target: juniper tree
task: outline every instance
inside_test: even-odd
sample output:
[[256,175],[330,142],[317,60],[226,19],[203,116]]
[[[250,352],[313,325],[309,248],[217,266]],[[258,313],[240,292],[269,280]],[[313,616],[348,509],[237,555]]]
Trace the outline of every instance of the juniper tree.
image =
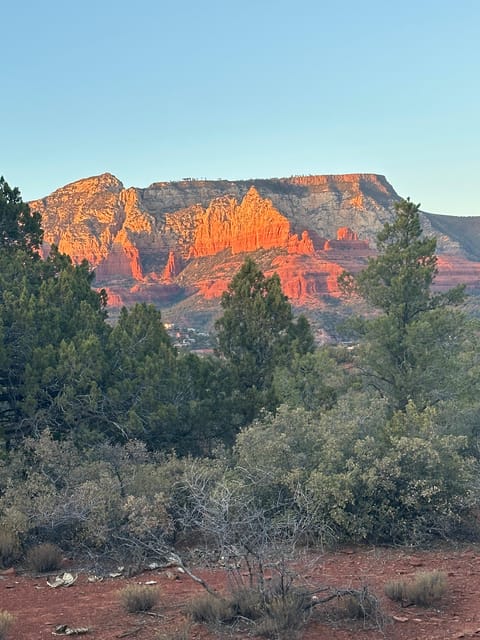
[[453,393],[458,380],[453,377],[459,363],[458,357],[464,341],[467,324],[464,314],[453,308],[464,300],[464,287],[460,285],[444,293],[437,293],[432,289],[437,273],[436,238],[423,236],[418,206],[407,199],[395,204],[396,215],[392,223],[386,223],[377,236],[377,256],[369,259],[367,267],[355,276],[344,271],[339,281],[345,292],[357,293],[382,313],[372,319],[357,319],[356,326],[364,340],[358,352],[357,362],[367,384],[375,388],[388,399],[393,410],[403,410],[411,399],[421,407],[446,398]]

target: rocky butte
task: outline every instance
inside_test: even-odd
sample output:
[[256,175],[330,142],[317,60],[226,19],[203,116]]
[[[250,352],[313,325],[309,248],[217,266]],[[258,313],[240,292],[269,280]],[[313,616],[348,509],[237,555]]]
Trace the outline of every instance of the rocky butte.
[[[375,251],[375,236],[385,222],[392,219],[398,195],[383,176],[374,174],[321,175],[237,181],[219,180],[214,181],[186,179],[178,182],[157,182],[146,188],[127,188],[113,175],[106,173],[66,185],[45,198],[31,202],[30,206],[41,213],[45,232],[45,253],[53,243],[77,262],[86,258],[96,270],[96,285],[107,288],[111,308],[140,301],[153,302],[173,318],[182,316],[187,322],[195,323],[195,317],[211,317],[218,309],[219,298],[247,253],[252,254],[266,274],[278,272],[285,292],[293,304],[313,313],[340,298],[336,277],[345,269],[360,270]],[[437,235],[439,256],[438,287],[445,288],[464,281],[474,293],[480,286],[480,218],[461,218],[424,213],[422,219],[425,232]]]

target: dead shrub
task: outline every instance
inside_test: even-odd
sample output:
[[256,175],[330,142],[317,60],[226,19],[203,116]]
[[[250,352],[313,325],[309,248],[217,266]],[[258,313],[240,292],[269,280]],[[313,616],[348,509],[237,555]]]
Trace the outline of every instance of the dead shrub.
[[128,613],[137,613],[151,610],[158,602],[159,598],[159,594],[158,589],[148,585],[129,585],[120,591],[120,600],[123,607]]
[[32,570],[41,573],[58,570],[62,567],[63,555],[62,550],[56,545],[49,543],[43,543],[29,548],[26,555],[26,565]]
[[14,621],[14,617],[10,612],[2,610],[4,611],[0,611],[0,640],[3,640],[7,638],[8,631]]
[[4,568],[12,565],[17,560],[18,560],[21,554],[21,545],[17,534],[7,529],[2,529],[0,532],[0,567]]
[[393,600],[425,607],[431,606],[438,602],[447,591],[447,578],[445,572],[435,571],[430,572],[424,572],[417,574],[412,582],[402,581],[393,581],[386,584],[385,589],[385,594]]

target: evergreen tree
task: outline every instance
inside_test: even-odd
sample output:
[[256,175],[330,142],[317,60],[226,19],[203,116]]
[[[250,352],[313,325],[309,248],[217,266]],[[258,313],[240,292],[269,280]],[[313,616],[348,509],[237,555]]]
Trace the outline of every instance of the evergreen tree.
[[11,188],[2,176],[0,179],[0,249],[20,249],[25,251],[32,255],[36,255],[39,248],[40,248],[43,236],[43,231],[41,227],[41,217],[39,213],[31,212],[28,204],[23,202],[18,188]]
[[[106,322],[106,294],[92,290],[93,273],[86,262],[76,266],[54,247],[46,260],[41,260],[38,252],[43,234],[38,214],[31,214],[28,205],[22,203],[18,189],[11,189],[1,178],[0,186],[0,425],[7,443],[48,426],[53,426],[53,432],[60,433],[65,430],[64,411],[66,405],[57,402],[68,388],[72,397],[82,397],[80,389],[86,387],[83,382],[75,391],[71,389],[80,378],[73,379],[72,371],[77,369],[73,362],[69,365],[67,354],[82,352],[93,335],[101,346],[110,330]],[[88,369],[94,369],[83,355],[83,380]]]
[[378,256],[370,259],[366,268],[355,276],[344,272],[339,280],[345,292],[355,292],[383,313],[371,320],[357,319],[356,326],[364,341],[358,353],[358,363],[365,381],[388,399],[393,410],[405,408],[410,399],[421,407],[441,399],[453,382],[450,374],[458,357],[464,339],[465,315],[451,307],[464,300],[464,286],[459,286],[445,293],[433,293],[432,288],[437,271],[436,239],[423,237],[419,215],[419,207],[408,200],[403,200],[396,204],[396,217],[392,223],[387,223],[377,237]]
[[262,407],[274,408],[276,402],[272,386],[273,374],[276,366],[287,362],[295,351],[303,354],[313,350],[313,338],[308,323],[304,318],[294,321],[292,308],[287,298],[282,292],[280,280],[277,274],[266,278],[252,258],[247,258],[239,271],[232,280],[222,298],[223,315],[216,323],[218,342],[218,352],[228,360],[234,371],[238,401],[237,407],[243,417],[239,417],[240,422],[249,422]]
[[142,439],[151,448],[175,448],[176,443],[175,427],[177,423],[176,392],[177,394],[176,352],[161,320],[161,314],[154,306],[143,303],[134,305],[131,309],[123,308],[118,321],[111,333],[108,344],[109,376],[106,385],[106,401],[109,420],[109,436],[121,441],[130,438]]

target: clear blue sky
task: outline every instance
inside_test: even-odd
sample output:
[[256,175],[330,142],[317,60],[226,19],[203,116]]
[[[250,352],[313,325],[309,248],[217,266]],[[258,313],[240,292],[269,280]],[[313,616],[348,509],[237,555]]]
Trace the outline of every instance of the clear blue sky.
[[44,196],[68,182],[109,170],[128,186],[146,186],[155,181],[195,177],[235,179],[321,173],[374,172],[384,174],[400,194],[422,204],[422,210],[460,215],[480,215],[480,0],[314,1],[256,0],[183,0],[18,0],[1,5],[0,172],[12,186],[18,186],[25,200]]

